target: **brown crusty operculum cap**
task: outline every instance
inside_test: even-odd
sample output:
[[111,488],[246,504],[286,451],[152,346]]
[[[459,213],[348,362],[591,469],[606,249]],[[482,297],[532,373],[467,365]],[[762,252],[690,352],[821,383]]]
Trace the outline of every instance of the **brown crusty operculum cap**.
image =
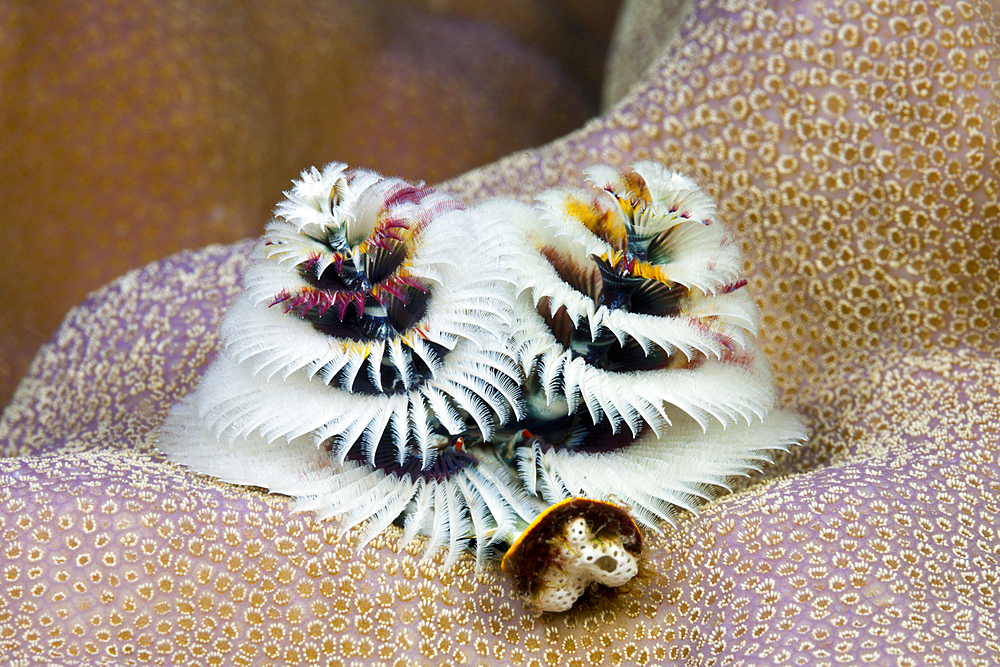
[[610,587],[619,587],[631,580],[638,572],[638,560],[642,547],[642,536],[635,522],[626,509],[612,503],[584,498],[570,498],[553,505],[538,516],[509,549],[502,562],[502,570],[511,578],[516,592],[531,612],[559,612],[568,610],[592,583]]

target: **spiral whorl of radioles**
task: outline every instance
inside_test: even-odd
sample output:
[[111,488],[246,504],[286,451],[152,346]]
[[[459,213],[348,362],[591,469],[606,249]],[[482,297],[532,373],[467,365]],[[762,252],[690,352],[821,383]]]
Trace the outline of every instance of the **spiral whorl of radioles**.
[[611,498],[630,507],[638,525],[657,530],[678,508],[693,509],[717,486],[768,461],[768,453],[805,437],[798,418],[776,410],[770,369],[755,344],[756,310],[745,289],[739,247],[715,218],[714,204],[689,179],[646,161],[625,172],[597,166],[587,172],[592,188],[547,190],[531,205],[497,199],[469,208],[433,189],[338,164],[304,172],[279,207],[248,262],[245,291],[226,316],[221,330],[224,348],[195,393],[176,406],[162,431],[161,448],[175,460],[227,481],[257,485],[297,497],[299,508],[338,518],[344,530],[363,523],[362,544],[396,521],[402,521],[404,542],[421,533],[429,538],[428,554],[446,546],[451,564],[464,547],[474,547],[480,563],[503,550],[548,506],[570,497]]

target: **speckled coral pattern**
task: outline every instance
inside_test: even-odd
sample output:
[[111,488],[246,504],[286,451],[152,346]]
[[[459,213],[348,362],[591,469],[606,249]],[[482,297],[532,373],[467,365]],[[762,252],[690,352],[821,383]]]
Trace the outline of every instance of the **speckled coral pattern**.
[[808,416],[811,441],[664,536],[650,536],[639,577],[617,595],[592,597],[566,616],[525,615],[496,571],[476,579],[466,559],[451,574],[417,563],[418,553],[396,553],[393,531],[357,555],[335,524],[289,513],[284,499],[216,483],[167,464],[151,450],[150,432],[174,399],[191,388],[215,349],[218,312],[236,294],[243,244],[179,255],[115,282],[73,312],[53,343],[45,347],[0,424],[8,458],[1,462],[0,650],[24,664],[200,664],[827,665],[992,665],[1000,661],[1000,362],[998,161],[997,26],[988,5],[962,2],[727,3],[704,1],[634,95],[583,130],[545,148],[508,159],[449,184],[470,202],[493,192],[524,197],[561,179],[578,183],[580,166],[653,157],[689,173],[719,200],[721,215],[741,238],[762,312],[762,336],[787,404]]

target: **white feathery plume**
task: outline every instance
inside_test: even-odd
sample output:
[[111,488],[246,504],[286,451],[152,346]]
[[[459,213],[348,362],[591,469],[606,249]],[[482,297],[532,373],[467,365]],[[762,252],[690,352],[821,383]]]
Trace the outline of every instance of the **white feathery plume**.
[[[504,347],[513,314],[514,269],[519,245],[514,229],[425,187],[334,164],[304,172],[282,203],[251,256],[244,293],[232,307],[221,328],[225,347],[195,392],[175,407],[162,430],[160,446],[175,460],[227,481],[262,486],[300,498],[300,505],[340,519],[344,529],[371,519],[363,539],[369,539],[404,512],[439,507],[430,522],[418,521],[419,531],[448,547],[451,561],[473,537],[488,545],[498,527],[508,532],[537,513],[530,500],[513,486],[496,458],[480,463],[481,454],[458,453],[463,437],[472,443],[488,441],[497,425],[521,418],[520,368]],[[491,522],[478,515],[475,533],[468,517],[472,506],[501,513]],[[497,468],[486,477],[477,470],[481,465]]]
[[[639,162],[626,172],[602,165],[586,170],[592,189],[556,189],[541,193],[533,206],[497,199],[470,209],[430,188],[339,164],[305,170],[281,203],[250,258],[243,292],[220,327],[225,347],[194,392],[175,406],[160,432],[160,447],[174,460],[226,481],[259,486],[297,498],[295,509],[337,518],[343,533],[356,528],[359,549],[393,523],[402,524],[402,546],[420,535],[428,537],[425,558],[444,548],[446,568],[467,548],[475,552],[477,567],[512,543],[515,550],[557,504],[561,522],[578,510],[566,500],[581,497],[627,505],[638,524],[656,532],[680,510],[694,511],[731,480],[769,462],[769,454],[806,438],[799,418],[773,409],[776,394],[768,365],[756,344],[757,312],[741,281],[742,259],[737,245],[715,218],[715,206],[693,181],[652,162]],[[586,586],[549,571],[534,607],[565,610]],[[608,541],[575,518],[564,537],[570,551],[589,540]],[[638,552],[634,535],[610,550],[591,554]],[[630,555],[617,563],[625,578],[636,570]]]
[[[715,421],[723,425],[762,419],[774,405],[774,389],[769,367],[754,343],[756,307],[740,288],[738,269],[743,265],[739,250],[713,216],[715,206],[686,178],[651,163],[638,163],[628,175],[609,167],[594,167],[586,172],[596,187],[593,191],[561,189],[541,193],[535,207],[497,200],[488,206],[502,208],[537,251],[524,259],[516,321],[510,344],[526,376],[537,375],[548,402],[564,398],[571,414],[585,407],[594,425],[608,418],[614,433],[624,424],[636,435],[643,424],[660,434],[669,425],[664,406],[680,407],[706,429]],[[623,297],[607,298],[619,284]],[[606,359],[593,359],[604,350],[612,351]]]
[[231,448],[223,449],[205,446],[214,440],[199,419],[193,401],[182,401],[161,436],[173,443],[169,454],[197,471],[235,483],[259,486],[296,497],[295,511],[313,511],[319,519],[337,516],[342,535],[364,523],[355,543],[357,548],[363,547],[403,514],[407,514],[400,546],[404,546],[421,533],[430,539],[424,559],[432,557],[439,546],[447,548],[446,566],[450,566],[476,537],[477,567],[484,568],[488,545],[508,539],[537,515],[543,505],[523,492],[509,470],[486,448],[471,449],[466,460],[447,476],[436,470],[424,472],[413,466],[402,476],[356,461],[336,462],[308,436],[268,441],[253,432],[236,440]]
[[673,524],[677,509],[692,511],[716,495],[719,489],[727,490],[730,478],[744,476],[770,461],[770,452],[787,449],[805,439],[806,434],[800,419],[795,414],[773,409],[765,418],[739,428],[727,428],[715,423],[706,430],[698,422],[675,414],[671,428],[658,436],[649,430],[627,446],[608,451],[583,451],[569,447],[551,447],[535,442],[518,450],[518,469],[527,486],[538,489],[545,501],[551,504],[567,498],[579,496],[606,499],[628,506],[637,522],[648,529],[659,532],[664,522]]

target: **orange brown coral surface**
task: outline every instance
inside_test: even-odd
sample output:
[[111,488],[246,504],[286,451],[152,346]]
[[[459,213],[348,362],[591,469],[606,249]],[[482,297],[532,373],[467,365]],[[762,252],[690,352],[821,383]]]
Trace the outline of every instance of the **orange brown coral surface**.
[[49,337],[66,311],[89,292],[126,271],[179,250],[258,235],[281,192],[303,167],[336,159],[413,179],[441,180],[514,151],[541,144],[576,128],[596,110],[597,84],[572,71],[600,72],[591,64],[603,54],[608,29],[591,28],[572,9],[588,2],[566,3],[567,9],[528,0],[483,5],[381,0],[323,0],[172,2],[46,0],[42,2],[7,2],[0,2],[0,210],[4,211],[5,259],[0,268],[5,297],[0,304],[0,403],[5,404],[38,346]]
[[702,1],[638,88],[605,116],[549,146],[501,161],[446,184],[469,202],[491,194],[521,195],[578,178],[582,166],[653,158],[689,174],[719,202],[720,216],[739,232],[762,311],[762,340],[787,404],[808,416],[813,439],[766,471],[766,481],[736,491],[662,536],[649,536],[640,575],[616,596],[594,596],[564,616],[526,615],[497,572],[475,578],[468,558],[449,574],[395,549],[395,531],[356,554],[334,524],[289,513],[284,499],[213,482],[167,464],[151,451],[151,433],[175,399],[190,390],[216,349],[220,313],[236,294],[246,244],[213,247],[160,261],[111,284],[76,309],[43,352],[0,423],[7,458],[0,462],[0,650],[29,664],[498,664],[533,665],[996,664],[1000,657],[1000,353],[999,261],[998,26],[988,3],[882,0],[817,3]]

